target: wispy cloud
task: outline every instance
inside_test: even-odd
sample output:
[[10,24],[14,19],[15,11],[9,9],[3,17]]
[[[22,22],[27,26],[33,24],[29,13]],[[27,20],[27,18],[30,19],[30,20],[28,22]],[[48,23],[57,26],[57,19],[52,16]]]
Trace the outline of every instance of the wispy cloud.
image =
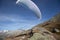
[[36,21],[33,20],[25,19],[21,17],[22,18],[13,16],[9,15],[11,16],[1,15],[0,18],[0,29],[4,30],[5,29],[11,30],[20,29],[29,29],[33,27],[31,26],[33,26],[37,23],[33,23]]

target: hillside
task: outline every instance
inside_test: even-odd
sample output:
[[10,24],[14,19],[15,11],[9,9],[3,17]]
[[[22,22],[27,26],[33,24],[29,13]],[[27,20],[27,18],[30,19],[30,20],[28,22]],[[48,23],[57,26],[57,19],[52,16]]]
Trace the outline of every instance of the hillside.
[[53,17],[49,20],[45,22],[44,22],[41,24],[36,25],[36,26],[29,30],[24,31],[26,30],[16,30],[3,33],[0,33],[0,40],[60,40],[60,14],[57,14],[57,15]]
[[53,36],[58,40],[60,40],[60,13],[56,15],[49,20],[41,24],[39,24],[35,27],[43,27],[52,33],[53,33]]

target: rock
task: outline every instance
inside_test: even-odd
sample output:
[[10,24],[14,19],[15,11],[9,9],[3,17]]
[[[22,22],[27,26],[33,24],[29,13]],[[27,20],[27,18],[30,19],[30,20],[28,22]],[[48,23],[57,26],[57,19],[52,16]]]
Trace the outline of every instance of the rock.
[[34,33],[34,35],[28,40],[56,40],[53,36],[47,35],[43,35],[40,33]]

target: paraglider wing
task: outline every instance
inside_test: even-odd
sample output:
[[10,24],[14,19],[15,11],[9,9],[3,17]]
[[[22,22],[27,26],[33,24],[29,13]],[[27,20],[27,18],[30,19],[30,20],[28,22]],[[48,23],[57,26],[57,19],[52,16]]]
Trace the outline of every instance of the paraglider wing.
[[35,12],[35,13],[38,19],[39,18],[40,20],[41,16],[41,13],[38,7],[37,6],[33,1],[29,0],[20,0],[19,2],[19,0],[16,2],[17,4],[21,2],[22,3],[28,7],[28,8],[34,12]]

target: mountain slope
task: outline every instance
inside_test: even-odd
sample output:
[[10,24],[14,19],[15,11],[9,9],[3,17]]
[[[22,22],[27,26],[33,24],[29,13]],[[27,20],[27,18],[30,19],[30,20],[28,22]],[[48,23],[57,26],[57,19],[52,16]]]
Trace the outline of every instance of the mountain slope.
[[42,27],[46,29],[52,33],[53,33],[53,36],[58,40],[60,40],[60,13],[56,15],[49,20],[41,24],[39,24],[35,27]]
[[45,22],[44,22],[41,24],[36,25],[36,26],[29,30],[25,30],[27,31],[23,30],[19,30],[9,31],[4,33],[0,33],[0,40],[60,40],[60,14],[57,14],[57,15],[53,17],[49,20]]

